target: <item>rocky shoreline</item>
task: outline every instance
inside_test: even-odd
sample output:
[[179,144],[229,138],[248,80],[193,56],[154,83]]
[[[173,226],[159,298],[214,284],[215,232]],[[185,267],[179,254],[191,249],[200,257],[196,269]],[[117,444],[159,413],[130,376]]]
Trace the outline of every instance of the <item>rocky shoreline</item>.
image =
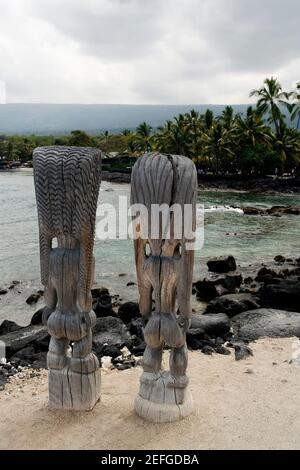
[[[261,178],[253,177],[231,176],[198,175],[199,190],[214,191],[232,191],[271,194],[278,193],[291,194],[300,192],[300,177],[292,178]],[[102,180],[115,183],[125,183],[129,184],[131,180],[131,173],[127,171],[126,172],[102,171]]]
[[[193,286],[193,305],[198,302],[204,305],[205,311],[194,309],[190,327],[187,333],[187,345],[190,350],[199,350],[206,355],[219,354],[226,355],[235,354],[236,360],[247,358],[252,354],[250,343],[262,337],[300,337],[300,258],[287,259],[279,255],[269,265],[262,265],[260,269],[251,276],[238,270],[236,260],[230,256],[208,260],[209,274],[195,282]],[[112,296],[107,288],[98,286],[92,289],[93,308],[97,317],[97,322],[93,331],[93,350],[98,357],[103,368],[110,369],[125,370],[140,364],[145,347],[143,336],[144,323],[139,311],[138,302],[122,302],[118,295]],[[2,360],[0,367],[0,390],[4,388],[10,377],[29,367],[36,369],[46,368],[46,357],[50,338],[45,324],[46,320],[43,307],[33,315],[30,326],[22,327],[13,322],[6,320],[0,326],[0,341],[6,345],[6,360]],[[43,291],[36,291],[25,302],[35,304],[43,295]],[[5,289],[1,289],[1,295],[5,295]]]

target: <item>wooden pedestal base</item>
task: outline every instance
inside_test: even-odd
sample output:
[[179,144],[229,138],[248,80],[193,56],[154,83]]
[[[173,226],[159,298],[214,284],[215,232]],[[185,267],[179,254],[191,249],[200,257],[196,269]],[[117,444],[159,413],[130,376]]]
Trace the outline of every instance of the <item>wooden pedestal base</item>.
[[140,391],[135,400],[135,411],[140,417],[148,421],[158,423],[173,422],[185,418],[191,414],[193,410],[193,402],[192,397],[186,386],[181,386],[175,383],[175,379],[171,376],[169,372],[162,372],[157,374],[144,373],[141,379]]
[[96,404],[100,399],[100,381],[101,383],[100,369],[90,373],[84,374],[72,371],[68,365],[64,369],[58,370],[49,370],[49,407],[52,409],[58,409],[80,411],[89,411],[93,409]]

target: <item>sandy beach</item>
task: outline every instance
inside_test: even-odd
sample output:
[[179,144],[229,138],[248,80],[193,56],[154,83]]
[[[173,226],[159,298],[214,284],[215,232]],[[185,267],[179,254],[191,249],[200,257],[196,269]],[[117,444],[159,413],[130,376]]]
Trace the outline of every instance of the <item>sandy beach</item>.
[[15,376],[0,395],[0,449],[143,449],[147,450],[174,449],[300,449],[300,365],[290,363],[294,349],[295,338],[282,339],[263,339],[251,345],[254,355],[246,360],[237,362],[233,356],[206,356],[198,351],[190,353],[189,373],[191,380],[190,386],[195,402],[194,414],[179,423],[159,425],[147,423],[136,416],[133,410],[133,401],[138,389],[138,383],[141,372],[140,367],[123,372],[111,371],[102,371],[102,399],[91,413],[49,411],[47,404],[47,372],[25,371],[21,376]]

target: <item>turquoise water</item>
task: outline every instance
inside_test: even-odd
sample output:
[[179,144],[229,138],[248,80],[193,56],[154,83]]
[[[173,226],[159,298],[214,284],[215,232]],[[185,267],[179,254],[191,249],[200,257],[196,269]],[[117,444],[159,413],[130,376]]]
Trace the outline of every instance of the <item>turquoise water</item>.
[[[202,250],[196,252],[195,277],[205,270],[206,261],[209,257],[232,253],[242,267],[271,260],[278,254],[289,256],[300,256],[299,242],[300,238],[300,217],[287,215],[280,218],[243,215],[238,208],[246,205],[268,207],[279,204],[300,205],[300,195],[263,195],[227,192],[208,192],[204,191],[199,194],[199,202],[205,206],[205,242]],[[37,219],[32,170],[24,170],[12,172],[0,172],[0,286],[15,280],[23,280],[27,286],[39,284],[39,255]],[[102,241],[96,239],[95,247],[96,269],[96,280],[112,288],[117,293],[126,287],[127,282],[135,279],[135,272],[132,241],[128,240]],[[111,203],[117,205],[119,195],[130,196],[130,186],[103,182],[101,187],[100,198],[101,203]],[[2,298],[0,305],[0,320],[10,312],[11,308],[10,304]],[[21,308],[24,298],[15,308]],[[132,295],[136,297],[136,291],[132,290]],[[127,275],[119,278],[119,273]]]
[[[208,257],[230,252],[237,257],[238,261],[243,264],[252,261],[262,262],[273,258],[276,254],[293,255],[300,252],[299,248],[300,234],[300,217],[286,215],[281,218],[243,215],[235,208],[248,205],[264,207],[270,207],[277,204],[300,204],[300,195],[276,196],[226,192],[200,192],[198,202],[205,205],[205,241],[203,249],[195,254],[198,262],[205,261]],[[8,173],[0,172],[0,285],[14,279],[39,280],[39,258],[37,217],[32,173],[31,169]],[[102,241],[96,240],[95,247],[96,267],[97,277],[102,276],[108,277],[124,273],[134,273],[134,264],[132,242],[128,240]],[[100,198],[100,203],[110,203],[117,207],[119,195],[130,196],[130,186],[126,185],[103,182],[101,187]]]

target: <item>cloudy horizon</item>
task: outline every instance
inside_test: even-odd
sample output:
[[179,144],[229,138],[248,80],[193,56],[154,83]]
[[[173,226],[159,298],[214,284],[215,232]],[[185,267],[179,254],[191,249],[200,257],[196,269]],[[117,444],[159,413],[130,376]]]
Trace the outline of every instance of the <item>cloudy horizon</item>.
[[265,78],[271,76],[277,77],[285,89],[291,90],[296,82],[300,80],[300,57],[298,51],[300,40],[300,29],[298,25],[300,14],[300,3],[296,0],[254,0],[250,3],[243,0],[18,0],[2,0],[0,22],[0,99],[4,94],[5,83],[6,103],[148,104],[231,104],[250,103],[249,91],[260,86]]

